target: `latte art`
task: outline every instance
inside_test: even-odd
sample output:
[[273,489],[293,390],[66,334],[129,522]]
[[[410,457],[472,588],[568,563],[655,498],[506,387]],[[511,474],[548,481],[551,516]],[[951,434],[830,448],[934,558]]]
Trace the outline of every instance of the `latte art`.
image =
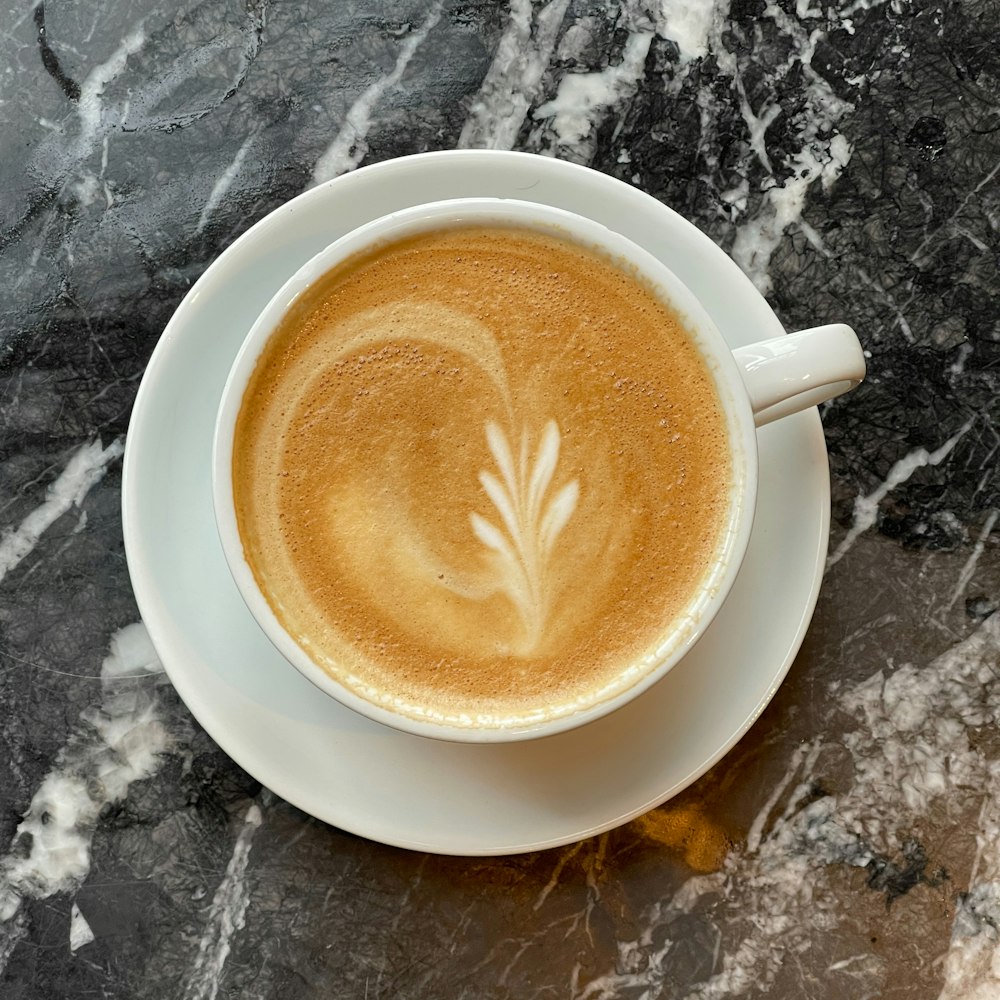
[[492,455],[501,474],[501,481],[488,471],[479,472],[479,481],[500,517],[504,531],[477,513],[470,514],[472,529],[481,542],[494,553],[493,564],[498,590],[506,594],[520,616],[524,631],[523,639],[510,650],[519,655],[530,655],[539,645],[550,609],[551,587],[547,571],[555,541],[573,513],[579,493],[579,482],[575,479],[563,486],[549,502],[544,501],[559,459],[560,436],[556,423],[550,420],[545,426],[534,462],[529,469],[527,432],[522,437],[519,457],[516,464],[509,444],[502,430],[492,422],[486,424],[486,435]]
[[361,696],[417,718],[483,727],[559,716],[612,696],[645,671],[719,552],[729,497],[729,455],[723,414],[711,374],[677,316],[642,284],[590,250],[527,229],[480,227],[433,231],[346,261],[303,292],[272,336],[248,384],[234,435],[233,480],[237,518],[247,560],[278,619],[320,666]]

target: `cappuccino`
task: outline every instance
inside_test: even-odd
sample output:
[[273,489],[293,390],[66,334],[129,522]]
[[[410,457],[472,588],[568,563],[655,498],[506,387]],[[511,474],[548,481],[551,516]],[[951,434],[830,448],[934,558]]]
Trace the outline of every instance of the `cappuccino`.
[[498,727],[558,718],[612,698],[649,672],[720,554],[731,500],[731,460],[726,420],[712,373],[683,321],[645,282],[597,251],[531,228],[482,225],[439,229],[371,249],[338,265],[299,295],[269,340],[245,390],[233,437],[233,499],[246,561],[279,622],[326,672],[359,696],[412,718],[461,726]]

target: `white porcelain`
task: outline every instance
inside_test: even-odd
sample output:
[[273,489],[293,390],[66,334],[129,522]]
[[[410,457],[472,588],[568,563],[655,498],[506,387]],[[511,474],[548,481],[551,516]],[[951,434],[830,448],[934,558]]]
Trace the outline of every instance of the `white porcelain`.
[[[593,220],[556,207],[508,198],[461,198],[424,204],[385,215],[336,240],[304,265],[277,292],[254,323],[236,357],[223,390],[213,443],[213,494],[215,514],[225,557],[238,587],[256,621],[287,660],[321,690],[373,720],[416,735],[467,742],[497,742],[547,737],[591,722],[621,707],[662,678],[696,643],[724,603],[739,570],[750,537],[757,486],[755,415],[761,424],[801,409],[827,393],[850,388],[864,377],[864,361],[859,341],[848,326],[837,325],[778,338],[776,350],[767,342],[741,347],[735,356],[704,308],[664,263],[626,237]],[[711,374],[726,417],[732,472],[721,548],[708,573],[657,648],[655,660],[642,673],[616,685],[611,694],[568,713],[525,722],[522,718],[495,725],[460,724],[414,717],[397,709],[391,700],[375,703],[325,671],[283,626],[261,589],[246,556],[237,523],[232,475],[233,436],[246,389],[263,350],[293,304],[310,285],[344,261],[376,246],[456,224],[505,224],[533,228],[592,247],[600,247],[611,259],[643,276],[658,295],[680,313]]]
[[[253,621],[228,573],[214,524],[211,490],[211,432],[226,376],[247,330],[279,286],[334,235],[407,205],[454,196],[518,197],[554,204],[611,225],[665,261],[702,301],[732,347],[783,335],[774,315],[736,266],[693,226],[677,227],[674,213],[640,192],[583,168],[528,154],[464,151],[429,154],[370,167],[308,192],[272,213],[225,252],[206,272],[180,306],[156,348],[137,398],[126,449],[123,504],[126,550],[140,612],[175,687],[204,727],[237,762],[274,791],[320,819],[383,842],[440,853],[499,854],[556,846],[611,828],[669,798],[705,771],[746,731],[773,695],[802,640],[818,594],[827,542],[830,488],[821,426],[815,410],[792,416],[759,431],[760,478],[757,513],[744,564],[724,607],[698,643],[670,673],[635,701],[586,727],[538,741],[480,746],[428,740],[371,722],[321,694],[282,658]],[[709,271],[727,283],[727,297],[697,285]],[[666,218],[674,225],[670,239],[664,237]]]
[[866,364],[862,347],[854,331],[847,325],[836,323],[773,338],[734,349],[733,354],[739,366],[757,427],[761,427],[774,421],[828,401],[856,387],[865,377]]

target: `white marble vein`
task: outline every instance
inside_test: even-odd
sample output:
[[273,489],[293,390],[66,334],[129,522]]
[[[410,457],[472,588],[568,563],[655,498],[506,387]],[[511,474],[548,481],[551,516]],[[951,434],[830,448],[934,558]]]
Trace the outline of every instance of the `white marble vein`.
[[77,904],[73,902],[71,909],[69,939],[69,948],[71,953],[75,953],[81,948],[95,940],[95,936],[89,924],[81,912]]
[[989,768],[983,806],[980,813],[976,838],[976,854],[968,892],[959,902],[953,922],[950,946],[943,963],[944,984],[938,1000],[995,1000],[1000,994],[1000,843],[1000,766],[995,761]]
[[[792,169],[791,175],[780,183],[774,183],[765,189],[763,197],[755,211],[738,225],[731,252],[733,258],[751,279],[762,294],[767,294],[772,286],[770,271],[771,259],[790,227],[803,225],[803,215],[809,190],[819,179],[827,189],[839,176],[850,159],[851,146],[842,135],[834,135],[826,144],[826,150],[817,150],[811,142],[786,160],[785,166]],[[759,122],[762,130],[757,137],[759,144],[758,154],[766,168],[770,169],[770,161],[764,149],[763,132],[780,110],[773,106],[764,111],[764,119]],[[755,134],[753,124],[748,120],[752,142]]]
[[[85,203],[91,200],[99,188],[110,205],[111,194],[103,179],[108,157],[107,141],[113,130],[122,123],[127,113],[128,99],[116,108],[108,108],[105,96],[105,89],[126,71],[129,58],[143,50],[147,39],[144,26],[141,22],[125,33],[121,41],[109,57],[91,69],[80,85],[80,96],[76,103],[76,129],[74,134],[61,123],[36,149],[30,160],[29,170],[42,184],[70,192]],[[100,177],[84,168],[84,164],[97,148],[102,145],[101,170]],[[54,209],[49,220],[56,217]]]
[[[731,254],[764,294],[771,290],[771,261],[789,229],[801,228],[821,250],[822,239],[803,219],[808,193],[817,184],[828,190],[849,163],[853,146],[838,128],[852,108],[811,65],[816,49],[829,31],[843,24],[858,7],[846,3],[830,9],[830,17],[809,4],[799,4],[794,16],[772,1],[763,12],[787,42],[787,57],[769,70],[776,82],[798,73],[803,81],[799,93],[806,107],[792,118],[793,140],[790,150],[768,149],[767,130],[783,110],[775,91],[757,107],[752,107],[743,83],[747,55],[728,40],[729,0],[668,0],[633,2],[617,7],[618,27],[628,32],[618,60],[593,72],[566,71],[560,78],[554,94],[530,113],[535,125],[525,144],[527,149],[589,163],[599,126],[610,117],[623,111],[641,83],[650,46],[657,34],[678,44],[678,59],[672,79],[663,85],[678,94],[694,60],[713,54],[722,72],[731,78],[733,94],[745,122],[747,147],[764,172],[763,179],[750,179],[750,163],[744,163],[744,180],[725,197],[736,225]],[[531,28],[531,7],[523,0],[515,0],[506,32],[463,133],[461,145],[508,147],[514,142],[552,54],[553,38]],[[712,137],[723,109],[706,91],[700,104],[704,154],[711,172],[717,165],[708,151],[716,146]],[[561,45],[579,50],[595,28],[590,17],[582,17],[567,28]],[[567,10],[561,6],[551,24],[558,28]],[[550,3],[537,20],[553,7]]]
[[497,47],[493,60],[473,101],[458,142],[458,148],[511,149],[532,103],[537,97],[543,75],[550,62],[560,28],[564,19],[569,0],[551,0],[539,10],[532,32],[533,7],[530,0],[512,0],[507,25]]
[[970,418],[958,431],[934,451],[929,451],[924,447],[914,449],[894,463],[884,481],[869,495],[855,497],[853,525],[827,560],[827,570],[839,562],[851,549],[859,537],[876,524],[879,506],[883,499],[896,488],[907,481],[919,468],[938,465],[947,457],[972,426],[976,418]]
[[[185,86],[205,73],[234,48],[232,36],[227,34],[187,50],[175,60],[161,73],[143,80],[130,93],[130,97],[120,108],[122,128],[133,130],[152,125],[177,122],[184,124],[207,113],[213,105],[200,105],[192,110],[170,111],[163,104]],[[246,68],[247,55],[243,54],[243,63],[237,70],[237,78]]]
[[2,977],[12,954],[18,946],[27,936],[29,928],[27,919],[23,911],[17,910],[10,918],[0,920],[0,977]]
[[905,339],[911,344],[915,343],[915,338],[910,324],[902,308],[890,291],[882,287],[882,283],[871,276],[864,267],[857,267],[856,272],[865,285],[871,290],[874,295],[888,306],[896,315],[897,324]]
[[123,40],[108,59],[93,68],[81,84],[80,95],[77,105],[80,128],[76,143],[78,156],[81,160],[88,154],[104,131],[103,116],[103,97],[105,88],[124,71],[129,57],[139,52],[147,39],[141,23],[124,36]]
[[[989,760],[971,734],[1000,722],[1000,615],[994,615],[963,641],[922,667],[907,664],[895,670],[878,670],[859,683],[834,691],[837,707],[855,720],[838,747],[826,747],[819,738],[793,752],[787,769],[753,825],[754,838],[730,853],[719,872],[691,879],[674,896],[649,908],[641,917],[638,937],[619,942],[617,966],[573,992],[586,1000],[653,1000],[664,995],[691,1000],[714,1000],[768,991],[787,962],[821,935],[832,942],[838,924],[847,917],[829,880],[834,865],[864,868],[875,859],[894,860],[930,810],[958,825],[976,801],[984,802],[972,888],[955,919],[951,949],[946,961],[944,1000],[995,997],[1000,979],[1000,950],[995,929],[1000,920],[1000,763]],[[673,975],[673,936],[677,915],[711,907],[724,936],[713,975],[682,992]],[[816,794],[825,752],[839,756],[846,749],[853,767],[851,776],[836,794]],[[866,989],[878,988],[885,967],[876,955],[847,954],[830,962],[830,972],[855,976],[854,966],[861,961]]]
[[372,114],[384,95],[398,84],[411,60],[440,19],[442,11],[442,1],[438,0],[431,8],[419,27],[410,32],[400,49],[394,67],[390,73],[371,84],[355,101],[347,113],[340,131],[316,162],[312,174],[313,185],[318,185],[356,168],[367,153],[368,147],[366,139],[372,123]]
[[[147,27],[148,16],[126,31],[110,56],[92,68],[82,82],[76,106],[76,129],[72,132],[72,119],[54,124],[55,130],[37,147],[30,161],[30,172],[46,186],[53,186],[87,206],[100,191],[109,207],[114,201],[111,188],[104,180],[108,162],[109,139],[123,129],[130,131],[184,125],[203,117],[240,86],[259,50],[265,19],[263,6],[248,4],[242,23],[222,35],[186,45],[182,54],[162,71],[148,78],[136,78],[129,88],[118,86],[124,96],[110,101],[105,93],[109,85],[127,74],[130,58],[145,50],[149,37],[156,39],[157,31]],[[222,57],[237,55],[237,64],[228,90],[193,108],[163,109],[164,102]],[[100,144],[101,156],[99,173],[87,168],[87,163]]]
[[767,149],[767,129],[782,109],[775,99],[753,110],[744,91],[738,54],[725,49],[717,35],[715,51],[721,67],[732,75],[747,130],[749,146],[767,174],[759,186],[763,195],[750,214],[739,220],[731,254],[763,295],[773,287],[770,272],[771,259],[789,229],[802,224],[807,195],[818,181],[826,191],[836,180],[849,162],[853,147],[838,127],[853,106],[836,95],[827,81],[811,65],[816,49],[827,33],[818,26],[807,31],[802,19],[818,17],[818,12],[799,6],[797,19],[771,0],[763,15],[772,20],[789,45],[789,53],[783,64],[770,68],[776,82],[796,70],[802,73],[805,109],[792,119],[796,132],[792,150],[787,154]]
[[105,449],[98,438],[78,448],[70,458],[62,472],[46,491],[46,499],[26,516],[16,528],[7,530],[0,538],[0,581],[28,555],[34,550],[43,534],[55,521],[74,507],[79,507],[91,488],[103,478],[110,463],[120,457],[124,450],[121,439],[116,439]]
[[214,1000],[219,988],[222,973],[230,951],[233,934],[244,926],[246,910],[249,903],[249,891],[246,881],[246,872],[254,836],[264,819],[258,804],[253,802],[248,808],[224,876],[214,895],[209,914],[207,926],[199,942],[198,953],[183,994],[185,1000]]
[[970,202],[985,189],[991,187],[1000,172],[1000,161],[998,161],[974,187],[966,193],[962,200],[952,212],[947,219],[928,233],[917,247],[910,255],[910,260],[914,263],[920,263],[929,247],[940,235],[955,231],[956,220],[965,217],[966,210]]
[[42,899],[76,890],[90,871],[92,837],[103,807],[124,800],[132,783],[150,776],[159,768],[162,754],[168,749],[169,739],[161,718],[158,688],[167,681],[143,624],[137,623],[121,628],[111,637],[109,652],[101,665],[101,702],[81,711],[80,721],[41,783],[15,833],[10,851],[0,858],[0,960],[9,955],[12,937],[23,933],[21,903],[24,898]]
[[202,232],[212,214],[222,202],[242,168],[246,156],[254,140],[254,136],[249,136],[241,145],[234,158],[217,180],[212,189],[200,215],[197,225],[197,232]]
[[675,42],[678,47],[682,65],[693,59],[706,56],[709,51],[709,39],[716,18],[728,14],[728,0],[666,0],[660,0],[659,6],[652,11],[656,19],[658,34]]
[[585,163],[591,158],[590,142],[599,124],[613,109],[621,107],[635,92],[644,73],[645,62],[655,33],[645,11],[633,11],[621,58],[603,69],[587,73],[567,73],[562,76],[554,96],[534,111],[533,118],[546,126],[543,136],[534,138],[534,142],[542,151],[556,154],[561,158]]
[[537,911],[542,907],[550,894],[558,885],[566,865],[578,855],[585,846],[584,840],[568,846],[560,856],[555,865],[548,881],[537,896],[532,908]]
[[986,543],[997,521],[999,511],[993,510],[988,515],[970,554],[960,573],[954,589],[946,607],[950,610],[963,595],[972,579],[979,561],[984,551]]

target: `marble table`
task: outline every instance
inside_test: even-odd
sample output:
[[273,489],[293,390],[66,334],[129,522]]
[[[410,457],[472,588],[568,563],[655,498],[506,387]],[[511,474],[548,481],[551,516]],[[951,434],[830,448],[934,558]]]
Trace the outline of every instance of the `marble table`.
[[[1000,996],[1000,572],[1000,434],[1000,55],[1000,8],[986,0],[624,0],[271,3],[53,0],[6,6],[0,36],[0,430],[0,994],[6,998],[589,998],[990,998]],[[140,622],[124,555],[120,507],[123,443],[143,370],[171,314],[203,270],[250,225],[305,189],[387,158],[454,147],[514,149],[581,162],[644,191],[688,217],[735,259],[790,330],[833,318],[854,324],[869,355],[869,380],[822,411],[832,476],[832,540],[820,602],[798,657],[770,705],[735,748],[682,793],[624,826],[558,849],[496,858],[445,857],[388,847],[326,825],[291,806],[230,760],[175,694]]]

